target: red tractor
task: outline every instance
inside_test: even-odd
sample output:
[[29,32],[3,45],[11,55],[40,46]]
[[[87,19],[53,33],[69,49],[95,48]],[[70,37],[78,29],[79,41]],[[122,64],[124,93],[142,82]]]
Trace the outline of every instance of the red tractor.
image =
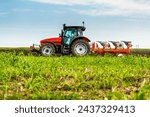
[[64,54],[71,54],[79,56],[83,56],[88,54],[91,53],[95,53],[100,54],[104,56],[106,52],[107,53],[110,53],[119,56],[123,54],[127,54],[126,55],[130,54],[130,49],[132,46],[131,41],[106,41],[108,42],[99,41],[90,43],[90,41],[87,37],[83,36],[83,32],[85,31],[84,21],[83,23],[83,26],[67,26],[64,24],[60,34],[59,37],[53,38],[48,38],[40,41],[39,49],[36,49],[35,44],[32,44],[34,45],[30,47],[30,50],[33,52],[37,52],[45,56],[48,56],[53,55],[57,53]]
[[89,43],[90,41],[87,37],[83,36],[83,31],[85,31],[84,23],[83,21],[83,26],[66,26],[64,23],[63,28],[61,31],[61,34],[59,34],[59,37],[54,38],[50,38],[44,39],[40,41],[40,48],[38,51],[35,47],[35,44],[33,44],[30,48],[32,52],[40,52],[42,55],[47,56],[53,55],[57,53],[66,54],[71,54],[79,56],[83,56],[88,54],[90,51],[90,47]]

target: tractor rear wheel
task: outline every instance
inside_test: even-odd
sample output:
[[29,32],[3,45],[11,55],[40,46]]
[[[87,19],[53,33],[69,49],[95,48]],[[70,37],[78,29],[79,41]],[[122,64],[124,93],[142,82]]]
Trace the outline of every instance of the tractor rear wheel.
[[90,51],[90,47],[88,42],[84,40],[80,39],[82,40],[77,40],[74,42],[73,43],[71,47],[71,50],[72,54],[78,56],[82,56],[87,55]]
[[49,43],[50,44],[46,44],[42,46],[41,47],[41,51],[42,55],[46,56],[50,56],[55,54],[56,50],[53,44]]

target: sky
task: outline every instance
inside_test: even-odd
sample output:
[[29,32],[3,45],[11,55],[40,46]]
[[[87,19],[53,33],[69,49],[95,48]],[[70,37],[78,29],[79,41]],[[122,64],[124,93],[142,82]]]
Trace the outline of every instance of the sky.
[[27,47],[33,44],[39,44],[40,40],[50,37],[58,37],[64,23],[67,25],[82,25],[82,21],[85,21],[86,30],[83,35],[87,36],[91,41],[108,41],[112,40],[117,41],[123,40],[128,41],[132,41],[134,47],[146,48],[150,48],[150,0],[0,0],[0,47]]

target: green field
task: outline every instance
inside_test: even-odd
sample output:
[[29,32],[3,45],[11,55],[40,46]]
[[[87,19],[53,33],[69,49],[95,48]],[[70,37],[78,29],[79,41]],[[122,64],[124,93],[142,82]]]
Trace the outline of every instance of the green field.
[[132,99],[136,100],[141,99],[150,99],[150,57],[134,56],[126,56],[122,57],[104,56],[106,57],[98,56],[89,56],[79,57],[63,56],[59,56],[46,57],[40,56],[36,57],[31,55],[25,56],[22,53],[18,54],[10,52],[0,52],[0,99],[62,99],[60,100],[69,99],[85,99],[83,100],[92,99],[96,100],[111,99]]

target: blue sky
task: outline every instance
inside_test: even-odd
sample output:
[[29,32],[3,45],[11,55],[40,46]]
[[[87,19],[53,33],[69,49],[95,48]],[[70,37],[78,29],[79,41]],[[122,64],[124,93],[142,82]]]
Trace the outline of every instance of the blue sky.
[[139,47],[150,48],[150,0],[0,0],[0,47],[4,47],[8,46],[10,47],[17,46],[19,47],[32,45],[34,43],[38,44],[41,39],[49,37],[54,37],[58,36],[62,27],[62,24],[66,23],[68,25],[82,25],[81,22],[85,20],[85,26],[88,28],[84,34],[88,37],[93,41],[104,40],[104,41],[111,40],[131,40],[135,48],[138,44]]

